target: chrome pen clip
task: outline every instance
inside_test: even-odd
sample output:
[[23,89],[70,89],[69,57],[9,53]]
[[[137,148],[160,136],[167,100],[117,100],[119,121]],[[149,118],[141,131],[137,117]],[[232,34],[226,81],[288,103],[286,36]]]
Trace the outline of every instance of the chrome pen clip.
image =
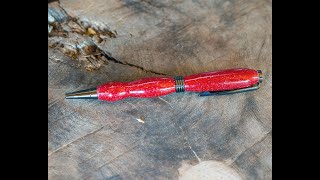
[[252,91],[256,90],[260,88],[260,83],[259,83],[255,85],[247,88],[233,90],[223,91],[208,91],[200,93],[199,96],[209,96],[222,95],[226,95],[230,94],[239,93],[243,92]]
[[231,94],[244,92],[257,90],[258,89],[260,88],[260,83],[262,82],[263,78],[261,70],[257,70],[259,74],[259,82],[255,85],[250,87],[239,89],[234,90],[220,91],[208,91],[200,93],[199,96],[209,96],[222,95],[226,95]]

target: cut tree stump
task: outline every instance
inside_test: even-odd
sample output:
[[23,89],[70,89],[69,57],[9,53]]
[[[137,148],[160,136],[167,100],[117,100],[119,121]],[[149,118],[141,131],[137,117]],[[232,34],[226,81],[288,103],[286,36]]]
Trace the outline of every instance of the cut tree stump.
[[[272,179],[272,16],[272,2],[265,0],[241,0],[237,1],[217,0],[188,0],[166,1],[144,0],[61,0],[48,3],[48,172],[48,179],[195,179],[204,178],[211,179],[223,177],[231,179]],[[258,91],[223,96],[200,97],[195,93],[178,93],[156,98],[144,99],[132,98],[112,103],[93,100],[65,100],[64,93],[94,87],[109,81],[131,81],[147,77],[186,75],[210,71],[242,67],[262,70],[265,78]]]

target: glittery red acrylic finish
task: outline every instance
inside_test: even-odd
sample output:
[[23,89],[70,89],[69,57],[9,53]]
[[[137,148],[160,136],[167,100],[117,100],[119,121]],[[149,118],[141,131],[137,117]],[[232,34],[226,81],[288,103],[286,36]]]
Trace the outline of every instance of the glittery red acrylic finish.
[[98,99],[101,100],[111,101],[115,101],[130,97],[143,98],[149,98],[161,96],[173,93],[175,92],[175,83],[173,78],[165,77],[157,77],[153,78],[147,78],[139,80],[132,82],[113,82],[107,83],[98,87],[97,89],[98,95]]
[[240,69],[233,69],[210,72],[192,75],[184,77],[185,81],[185,90],[188,91],[194,92],[215,91],[221,91],[239,89],[249,87],[254,85],[258,83],[259,79],[259,75],[257,71],[258,70],[246,69],[242,69],[238,68]]
[[[254,85],[258,83],[259,79],[259,75],[256,70],[248,69],[231,69],[219,71],[202,73],[188,76],[184,76],[185,91],[195,92],[214,91],[221,91],[239,89],[249,87]],[[130,97],[141,98],[148,98],[157,97],[169,94],[176,92],[175,87],[175,83],[174,78],[168,77],[155,77],[153,78],[147,78],[139,80],[132,82],[110,82],[100,86],[97,88],[98,96],[99,100],[111,101],[115,101]]]

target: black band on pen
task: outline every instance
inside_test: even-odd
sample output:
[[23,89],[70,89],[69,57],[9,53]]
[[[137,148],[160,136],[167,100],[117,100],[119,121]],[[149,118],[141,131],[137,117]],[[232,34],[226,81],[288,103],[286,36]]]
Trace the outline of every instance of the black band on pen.
[[176,76],[175,78],[174,76],[175,85],[175,89],[177,93],[182,92],[186,91],[185,90],[184,80],[183,76]]

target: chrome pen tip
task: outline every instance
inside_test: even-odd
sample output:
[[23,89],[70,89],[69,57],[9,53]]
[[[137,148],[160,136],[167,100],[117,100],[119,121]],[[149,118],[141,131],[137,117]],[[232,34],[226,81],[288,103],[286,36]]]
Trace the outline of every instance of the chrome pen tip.
[[98,96],[96,88],[91,88],[89,89],[78,91],[67,93],[65,94],[65,98],[68,99],[98,99]]

